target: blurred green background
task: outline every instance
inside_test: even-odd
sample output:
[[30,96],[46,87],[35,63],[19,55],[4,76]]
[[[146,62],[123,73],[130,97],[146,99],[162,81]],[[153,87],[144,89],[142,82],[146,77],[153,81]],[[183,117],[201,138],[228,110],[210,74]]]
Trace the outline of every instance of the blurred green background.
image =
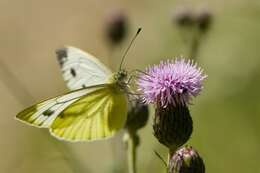
[[[114,70],[120,59],[124,49],[118,49],[115,56],[111,56],[107,43],[104,38],[105,20],[110,12],[117,9],[122,9],[129,19],[130,33],[121,48],[125,48],[138,27],[142,26],[143,30],[127,57],[126,64],[127,69],[142,69],[147,65],[157,63],[161,60],[181,55],[188,55],[189,48],[180,35],[180,30],[173,24],[172,15],[177,6],[186,6],[196,11],[205,6],[213,13],[214,19],[210,30],[204,38],[197,56],[199,65],[204,69],[208,76],[205,85],[204,90],[198,98],[194,99],[194,104],[190,107],[194,122],[194,131],[189,143],[198,150],[205,162],[207,173],[231,173],[260,172],[259,162],[260,126],[260,94],[258,90],[260,86],[260,0],[254,0],[192,0],[177,0],[169,1],[144,0],[140,1],[134,0],[77,0],[73,1],[57,0],[0,0],[0,116],[0,172],[23,173],[33,172],[42,173],[70,173],[74,172],[103,173],[116,172],[121,167],[126,168],[124,146],[120,143],[121,138],[120,134],[111,140],[87,143],[65,143],[57,140],[50,136],[47,130],[30,127],[14,120],[16,113],[37,101],[63,93],[67,91],[55,58],[54,50],[64,45],[73,45],[89,52],[100,58],[106,64],[111,65]],[[138,149],[138,173],[165,172],[163,164],[155,155],[153,149],[158,151],[167,159],[167,150],[155,140],[152,134],[152,124],[150,116],[150,121],[145,128],[140,131],[141,145]]]

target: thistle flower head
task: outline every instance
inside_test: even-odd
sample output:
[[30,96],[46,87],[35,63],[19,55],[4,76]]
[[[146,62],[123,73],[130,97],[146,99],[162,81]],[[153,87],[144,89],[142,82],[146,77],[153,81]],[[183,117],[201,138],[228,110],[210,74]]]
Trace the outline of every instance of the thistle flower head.
[[194,16],[192,10],[188,8],[183,7],[179,7],[175,9],[173,16],[173,22],[177,24],[178,26],[183,27],[190,27],[194,25]]
[[137,82],[138,89],[143,95],[143,101],[146,103],[153,103],[163,107],[165,107],[170,104],[175,106],[180,105],[186,105],[190,103],[191,99],[199,94],[203,87],[202,82],[207,76],[203,74],[203,70],[195,63],[191,60],[179,59],[175,59],[177,60],[172,60],[162,61],[159,65],[155,65],[147,68],[143,74],[141,74]]
[[209,31],[208,30],[212,22],[212,17],[213,19],[212,13],[207,9],[202,9],[199,14],[198,14],[196,18],[198,25],[199,29],[203,32]]

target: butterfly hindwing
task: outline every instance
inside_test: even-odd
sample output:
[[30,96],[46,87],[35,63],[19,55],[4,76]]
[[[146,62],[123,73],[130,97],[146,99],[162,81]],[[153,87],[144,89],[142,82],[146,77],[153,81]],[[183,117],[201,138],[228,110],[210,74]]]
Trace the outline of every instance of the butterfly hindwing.
[[96,87],[90,87],[83,89],[71,92],[67,94],[60,96],[41,102],[26,109],[16,115],[16,118],[21,121],[33,126],[45,128],[49,128],[53,121],[63,110],[69,106],[74,102],[78,100],[83,96],[95,91],[96,90],[101,89],[99,88],[104,86],[98,86]]
[[105,138],[109,137],[113,135],[124,126],[125,121],[127,113],[127,103],[126,96],[123,92],[119,90],[117,84],[112,84],[99,90],[93,92],[74,102],[68,107],[55,119],[50,128],[51,134],[60,139],[72,141],[79,141],[96,140]]
[[120,90],[118,86],[114,83],[108,84],[94,86],[70,92],[70,93],[47,100],[28,108],[18,114],[16,118],[21,121],[34,126],[44,128],[49,128],[52,135],[60,139],[71,141],[79,141],[96,140],[112,136],[124,126],[127,113],[127,98],[124,92]]
[[80,89],[81,88],[105,83],[110,75],[112,74],[110,70],[96,58],[92,55],[77,48],[71,47],[67,47],[59,49],[56,52],[58,60],[59,63],[62,71],[63,77],[66,82],[69,89],[72,90]]

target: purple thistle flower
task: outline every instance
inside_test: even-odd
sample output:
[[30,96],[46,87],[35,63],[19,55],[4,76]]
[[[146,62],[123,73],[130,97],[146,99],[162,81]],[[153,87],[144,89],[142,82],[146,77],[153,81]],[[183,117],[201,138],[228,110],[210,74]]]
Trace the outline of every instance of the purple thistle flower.
[[202,82],[207,76],[203,74],[203,70],[195,63],[191,60],[179,59],[173,60],[161,61],[159,65],[155,65],[147,68],[144,73],[140,74],[138,81],[137,80],[138,89],[143,95],[143,101],[146,103],[153,103],[163,107],[165,107],[170,104],[173,104],[174,106],[181,105],[186,105],[190,103],[191,99],[199,94],[203,87]]

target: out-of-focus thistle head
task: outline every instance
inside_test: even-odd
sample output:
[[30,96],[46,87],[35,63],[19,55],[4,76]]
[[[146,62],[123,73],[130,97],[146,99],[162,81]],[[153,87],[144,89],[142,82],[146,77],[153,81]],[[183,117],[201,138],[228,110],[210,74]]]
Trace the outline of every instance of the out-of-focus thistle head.
[[145,103],[153,103],[161,107],[166,107],[169,105],[177,106],[179,105],[183,106],[188,105],[191,101],[192,97],[198,96],[203,87],[202,82],[207,76],[203,74],[203,70],[195,63],[191,60],[179,59],[175,59],[177,60],[172,60],[162,61],[159,65],[155,65],[147,68],[143,74],[141,74],[137,82],[138,89],[142,94],[142,98]]
[[194,17],[192,12],[189,8],[179,7],[177,8],[176,8],[173,14],[173,22],[179,26],[182,27],[189,27],[193,25],[194,25]]
[[212,13],[207,9],[201,9],[198,13],[196,17],[196,21],[200,30],[203,32],[209,31],[208,30],[212,22]]
[[205,173],[205,166],[203,161],[197,151],[190,146],[186,146],[179,149],[174,153],[171,155],[169,160],[168,167],[168,173]]
[[126,15],[120,10],[116,10],[118,11],[113,11],[112,13],[108,15],[105,28],[106,35],[107,39],[112,45],[116,45],[121,43],[126,36],[128,27],[128,21]]
[[139,100],[134,100],[136,101],[132,101],[130,105],[131,105],[129,110],[128,113],[126,124],[126,128],[131,131],[136,131],[141,128],[145,126],[148,120],[149,116],[149,114],[148,105],[144,104]]
[[209,30],[210,26],[211,25],[213,16],[210,10],[206,8],[202,8],[196,12],[195,11],[195,10],[185,7],[179,7],[177,8],[176,8],[173,14],[173,19],[174,23],[181,27],[192,28],[196,27],[203,33],[204,33]]

